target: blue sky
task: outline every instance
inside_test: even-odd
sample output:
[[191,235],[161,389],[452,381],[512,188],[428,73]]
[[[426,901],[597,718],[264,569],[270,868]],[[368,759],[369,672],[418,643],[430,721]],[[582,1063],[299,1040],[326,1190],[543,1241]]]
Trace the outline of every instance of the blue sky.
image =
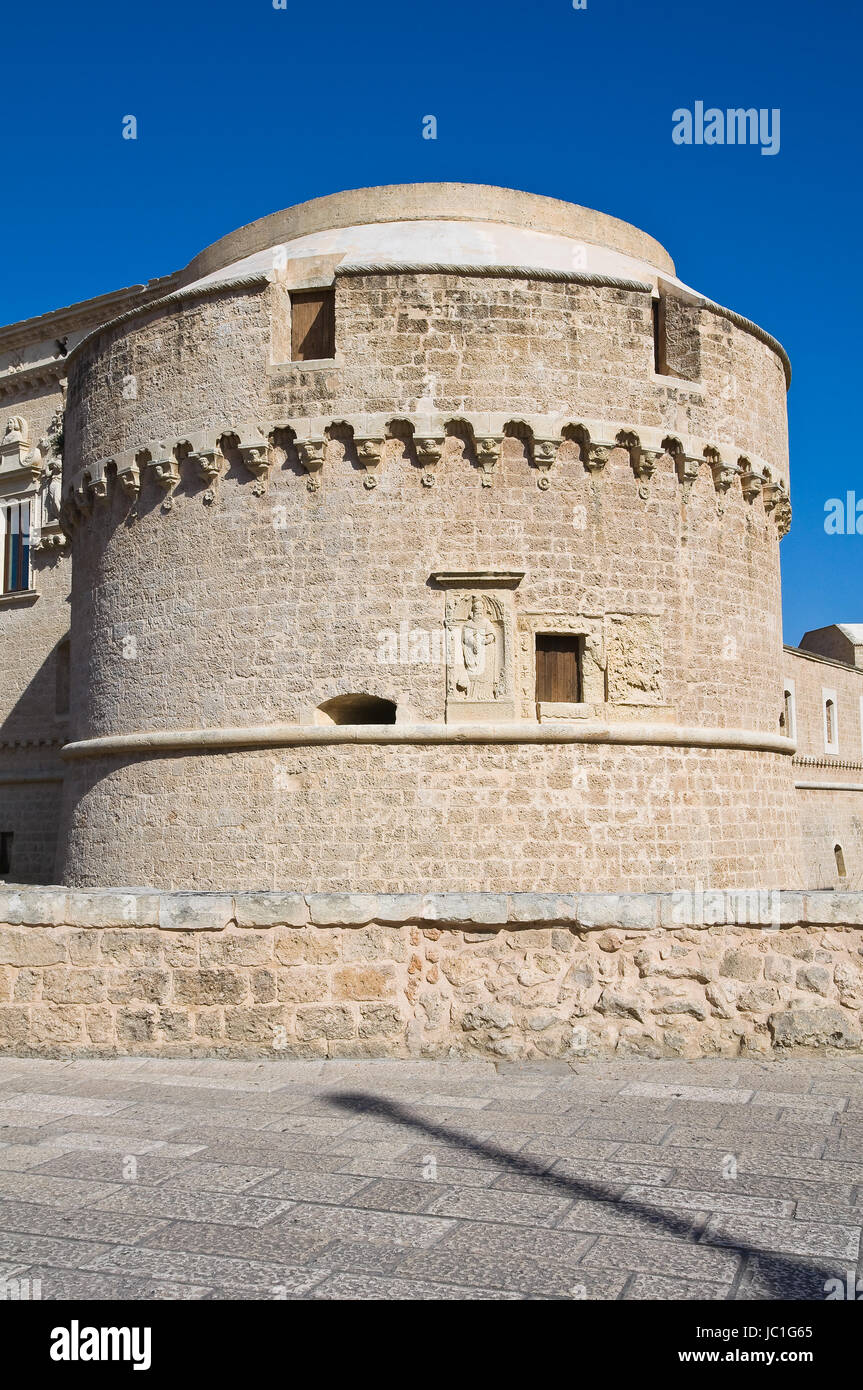
[[[578,12],[569,0],[440,0],[298,3],[276,11],[271,0],[152,0],[137,6],[93,0],[77,6],[48,2],[7,11],[3,25],[3,130],[7,159],[0,321],[7,322],[170,272],[217,237],[270,211],[342,188],[403,181],[464,180],[513,186],[586,204],[633,222],[666,244],[684,281],[762,324],[786,345],[795,373],[789,398],[794,524],[782,546],[786,642],[830,621],[863,621],[863,535],[825,535],[824,502],[853,490],[863,502],[863,475],[856,436],[860,365],[861,102],[859,68],[863,21],[853,0],[730,0],[706,7],[694,0],[591,0]],[[672,111],[701,100],[708,106],[781,109],[781,149],[773,158],[753,147],[679,146],[671,142]],[[421,120],[429,113],[438,119],[438,140],[421,139]],[[121,139],[123,116],[137,117],[138,140]]]

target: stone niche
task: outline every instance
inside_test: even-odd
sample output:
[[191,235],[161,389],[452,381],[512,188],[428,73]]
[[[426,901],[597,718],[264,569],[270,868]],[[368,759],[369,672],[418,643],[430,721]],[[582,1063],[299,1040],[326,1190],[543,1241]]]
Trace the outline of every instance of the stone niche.
[[660,707],[665,705],[662,644],[659,620],[655,615],[608,614],[605,623],[605,641],[607,664],[607,686],[609,703],[617,705]]
[[446,678],[446,722],[484,723],[513,720],[516,716],[515,675],[515,618],[514,591],[523,577],[523,572],[438,572],[431,577],[445,592]]

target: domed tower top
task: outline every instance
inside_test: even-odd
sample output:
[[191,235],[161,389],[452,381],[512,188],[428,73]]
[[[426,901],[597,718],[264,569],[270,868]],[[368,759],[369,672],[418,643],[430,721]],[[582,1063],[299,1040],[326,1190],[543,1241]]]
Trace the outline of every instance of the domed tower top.
[[657,274],[674,275],[674,262],[662,246],[646,233],[612,216],[557,199],[490,185],[455,183],[400,184],[344,191],[275,212],[226,235],[196,256],[174,279],[179,288],[204,280],[220,279],[229,267],[232,274],[249,273],[271,263],[274,249],[283,248],[282,261],[333,256],[343,264],[417,263],[450,266],[531,266],[551,271],[588,270],[604,276],[655,281]]

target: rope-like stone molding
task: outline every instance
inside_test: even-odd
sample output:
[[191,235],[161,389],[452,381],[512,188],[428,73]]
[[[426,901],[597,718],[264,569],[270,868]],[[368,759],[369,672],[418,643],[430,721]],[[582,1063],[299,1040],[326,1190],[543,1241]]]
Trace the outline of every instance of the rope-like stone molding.
[[557,925],[589,931],[616,928],[627,930],[742,925],[761,932],[800,925],[863,928],[863,892],[681,887],[678,891],[639,893],[561,893],[493,892],[358,894],[342,892],[248,891],[231,893],[166,891],[142,888],[80,889],[58,886],[0,885],[0,923],[20,927],[151,928],[180,931],[221,931],[227,928],[320,927],[362,927],[374,922],[390,927],[411,924],[453,928],[521,930],[534,925]]
[[434,274],[465,277],[529,279],[553,283],[572,283],[604,288],[612,288],[652,294],[652,284],[643,281],[600,274],[593,272],[521,265],[422,263],[381,261],[373,263],[349,263],[336,266],[335,277],[358,277],[374,275]]
[[863,770],[863,760],[845,760],[824,755],[800,755],[794,756],[793,762],[794,766],[828,768],[834,770]]
[[618,744],[764,751],[792,755],[797,744],[780,734],[746,729],[706,728],[632,722],[610,723],[586,720],[575,727],[519,721],[505,723],[384,725],[278,725],[178,730],[157,730],[119,735],[110,735],[70,742],[60,752],[68,760],[139,753],[156,755],[168,751],[189,753],[241,749],[344,744],[402,745],[527,744]]
[[270,272],[257,272],[205,283],[184,287],[129,309],[94,328],[71,349],[63,360],[64,368],[86,345],[91,345],[101,335],[132,319],[188,301],[214,296],[226,291],[261,288],[270,283],[272,278]]
[[[376,488],[385,442],[395,439],[422,468],[421,482],[427,489],[436,483],[435,465],[439,462],[448,436],[457,438],[478,467],[483,487],[492,486],[505,438],[519,438],[540,490],[548,490],[562,445],[571,445],[574,456],[594,478],[601,474],[613,450],[627,453],[641,499],[650,497],[650,482],[661,458],[669,458],[687,499],[703,465],[710,469],[717,497],[717,512],[724,513],[728,490],[738,479],[747,505],[761,496],[766,513],[772,513],[781,538],[790,527],[791,505],[784,482],[764,460],[735,446],[688,437],[653,426],[621,426],[617,423],[572,417],[528,414],[512,418],[501,412],[428,414],[409,419],[379,414],[354,415],[347,418],[311,417],[291,422],[245,422],[191,432],[179,438],[146,442],[79,470],[63,487],[63,516],[67,530],[108,495],[108,477],[114,475],[132,502],[140,493],[142,473],[149,468],[164,493],[171,494],[180,481],[180,467],[188,462],[208,485],[202,500],[210,504],[226,464],[226,440],[231,440],[246,469],[254,477],[253,494],[263,496],[274,464],[275,437],[280,434],[285,455],[295,454],[311,492],[320,488],[329,445],[338,442],[350,452],[362,469],[365,488]],[[171,510],[172,498],[167,494],[164,509]]]

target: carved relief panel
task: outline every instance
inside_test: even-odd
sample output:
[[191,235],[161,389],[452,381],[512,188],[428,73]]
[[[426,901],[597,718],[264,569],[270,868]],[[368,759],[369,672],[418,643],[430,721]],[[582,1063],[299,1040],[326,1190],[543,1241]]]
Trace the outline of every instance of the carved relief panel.
[[434,574],[435,581],[445,588],[446,674],[446,722],[493,722],[513,719],[516,715],[515,682],[515,617],[513,589],[521,579],[521,574],[466,573]]

